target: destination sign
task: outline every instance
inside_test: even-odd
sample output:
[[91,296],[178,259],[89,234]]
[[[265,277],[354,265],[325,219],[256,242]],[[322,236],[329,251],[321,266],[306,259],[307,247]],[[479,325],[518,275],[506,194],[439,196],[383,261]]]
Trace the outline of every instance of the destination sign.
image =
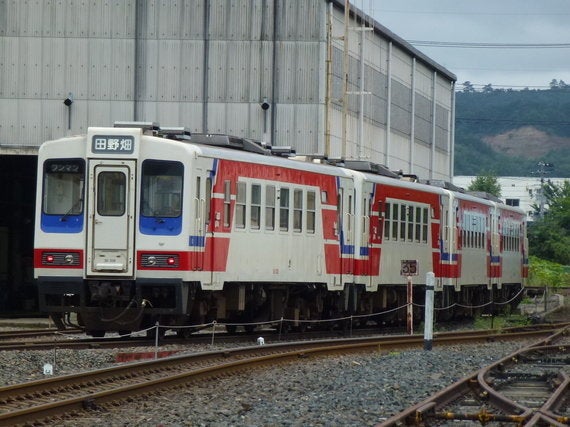
[[134,150],[134,137],[129,135],[122,136],[120,135],[94,135],[92,138],[92,153],[110,153],[131,154]]

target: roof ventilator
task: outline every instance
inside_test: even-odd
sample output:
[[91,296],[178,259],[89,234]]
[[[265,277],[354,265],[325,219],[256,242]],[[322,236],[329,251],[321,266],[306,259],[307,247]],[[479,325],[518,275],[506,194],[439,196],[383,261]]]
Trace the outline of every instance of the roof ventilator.
[[370,173],[383,176],[394,178],[400,178],[400,174],[393,172],[383,165],[363,160],[344,160],[344,167],[350,169],[357,171]]
[[127,121],[114,121],[114,128],[139,128],[143,130],[143,133],[149,133],[154,134],[160,129],[159,125],[155,122],[149,122]]

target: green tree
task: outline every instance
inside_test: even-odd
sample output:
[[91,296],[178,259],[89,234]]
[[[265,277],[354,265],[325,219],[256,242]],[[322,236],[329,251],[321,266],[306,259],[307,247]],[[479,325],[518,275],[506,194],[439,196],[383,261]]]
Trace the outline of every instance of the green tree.
[[497,197],[501,197],[501,187],[496,176],[490,173],[489,173],[476,177],[471,183],[468,188],[468,191],[476,191],[485,192],[493,195]]
[[[564,181],[563,185],[557,185],[550,182],[544,183],[541,189],[544,202],[547,207],[546,212],[543,216],[538,216],[536,220],[528,228],[529,250],[531,254],[543,259],[565,265],[570,265],[570,181]],[[536,206],[534,210],[539,210]]]
[[463,84],[463,92],[467,93],[471,93],[475,92],[475,90],[473,84],[469,81],[465,81]]

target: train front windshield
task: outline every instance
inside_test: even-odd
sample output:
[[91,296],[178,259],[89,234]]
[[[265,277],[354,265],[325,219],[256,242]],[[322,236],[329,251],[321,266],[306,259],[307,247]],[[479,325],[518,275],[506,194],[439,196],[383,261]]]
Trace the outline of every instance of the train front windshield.
[[43,212],[48,215],[81,215],[83,211],[84,162],[78,159],[60,159],[45,161],[44,175]]
[[143,162],[142,171],[142,181],[141,212],[143,216],[150,217],[175,218],[181,216],[182,201],[183,165],[179,162],[151,160],[147,160]]

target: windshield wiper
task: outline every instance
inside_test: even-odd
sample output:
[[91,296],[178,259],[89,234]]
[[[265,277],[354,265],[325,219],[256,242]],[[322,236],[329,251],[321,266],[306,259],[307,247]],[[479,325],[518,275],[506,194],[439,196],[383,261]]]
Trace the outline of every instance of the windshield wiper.
[[60,223],[61,222],[63,222],[67,221],[67,217],[71,215],[73,211],[77,208],[82,204],[83,200],[81,197],[80,199],[78,199],[64,215],[59,218]]

